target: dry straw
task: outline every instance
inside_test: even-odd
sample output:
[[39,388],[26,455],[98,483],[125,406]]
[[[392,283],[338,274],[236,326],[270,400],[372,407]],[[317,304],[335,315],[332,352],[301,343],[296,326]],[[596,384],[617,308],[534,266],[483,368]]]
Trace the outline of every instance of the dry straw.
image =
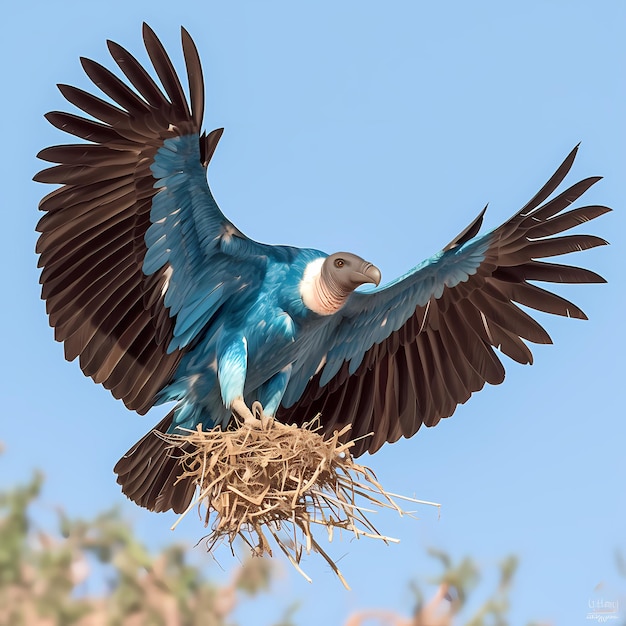
[[355,463],[349,451],[355,442],[341,442],[351,426],[345,427],[326,440],[320,433],[318,421],[300,427],[288,426],[263,416],[257,420],[240,423],[230,430],[192,431],[185,435],[166,435],[167,440],[178,447],[183,442],[192,442],[191,450],[183,456],[184,477],[191,477],[199,487],[199,495],[171,528],[175,526],[197,505],[205,526],[212,529],[206,538],[209,551],[221,540],[227,540],[231,546],[238,536],[258,555],[272,555],[271,537],[294,566],[307,580],[312,581],[299,566],[303,553],[318,552],[328,563],[347,589],[347,583],[334,562],[314,538],[312,529],[316,525],[325,527],[330,542],[336,530],[347,531],[356,538],[368,537],[390,542],[398,541],[380,534],[365,515],[381,508],[391,508],[401,515],[406,514],[394,500],[400,498],[423,504],[435,504],[402,497],[385,491],[369,468]]

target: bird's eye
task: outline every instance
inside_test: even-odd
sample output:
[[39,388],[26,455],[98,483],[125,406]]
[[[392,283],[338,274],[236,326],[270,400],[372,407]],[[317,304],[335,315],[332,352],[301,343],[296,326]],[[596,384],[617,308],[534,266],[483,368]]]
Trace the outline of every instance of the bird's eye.
[[345,265],[345,261],[343,259],[339,258],[334,261],[334,263],[335,267],[340,268],[341,268]]

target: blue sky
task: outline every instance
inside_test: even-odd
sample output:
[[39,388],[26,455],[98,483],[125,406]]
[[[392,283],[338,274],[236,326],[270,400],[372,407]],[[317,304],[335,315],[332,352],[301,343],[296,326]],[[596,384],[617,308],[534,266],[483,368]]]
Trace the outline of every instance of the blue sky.
[[[591,321],[541,317],[556,345],[534,348],[536,363],[530,368],[508,362],[505,384],[483,390],[443,423],[364,458],[390,490],[442,503],[441,518],[426,508],[418,521],[381,514],[375,522],[388,534],[402,539],[399,546],[386,547],[369,541],[333,543],[329,549],[354,589],[346,593],[320,558],[311,556],[303,566],[315,581],[311,586],[287,567],[274,595],[240,614],[243,623],[270,624],[288,600],[301,600],[298,624],[341,623],[353,608],[394,608],[408,612],[413,601],[406,582],[436,574],[436,564],[426,555],[428,545],[448,550],[456,559],[470,553],[490,576],[500,558],[513,551],[522,558],[513,595],[512,625],[536,618],[565,625],[582,623],[599,582],[606,599],[621,598],[626,615],[626,582],[616,574],[614,550],[626,551],[624,372],[624,261],[626,222],[623,204],[626,138],[623,28],[626,21],[626,5],[620,1],[442,2],[178,2],[110,1],[104,5],[81,2],[28,2],[5,10],[1,28],[4,203],[2,245],[4,273],[1,437],[8,451],[0,460],[0,484],[11,484],[39,466],[47,475],[42,525],[56,503],[83,517],[119,503],[152,546],[176,539],[195,543],[204,529],[192,518],[170,533],[173,516],[151,514],[124,502],[111,470],[121,454],[159,419],[162,409],[139,418],[63,360],[62,346],[54,342],[39,295],[34,243],[38,201],[47,189],[30,181],[40,166],[34,156],[44,146],[67,141],[41,117],[48,110],[68,108],[54,86],[58,81],[88,87],[77,58],[82,54],[110,66],[105,40],[112,38],[146,61],[141,41],[141,21],[153,26],[180,69],[180,24],[194,36],[203,61],[207,91],[206,128],[226,127],[208,175],[220,207],[243,231],[257,240],[355,252],[377,264],[389,281],[445,245],[489,202],[486,225],[493,228],[524,204],[547,179],[575,144],[583,142],[569,182],[594,174],[606,177],[585,195],[587,204],[608,204],[616,210],[583,230],[608,238],[613,245],[570,258],[606,276],[609,285],[573,286],[558,291],[581,306]],[[226,550],[217,557],[226,570],[232,563]]]

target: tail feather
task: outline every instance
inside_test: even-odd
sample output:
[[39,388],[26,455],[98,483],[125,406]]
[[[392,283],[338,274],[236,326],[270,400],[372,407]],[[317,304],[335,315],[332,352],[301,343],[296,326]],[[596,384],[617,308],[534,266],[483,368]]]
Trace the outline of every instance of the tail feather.
[[181,457],[190,450],[191,444],[176,447],[163,439],[160,434],[166,433],[172,422],[173,412],[171,412],[131,448],[115,465],[114,472],[118,475],[117,482],[121,485],[123,493],[137,504],[154,512],[163,512],[171,509],[176,513],[183,513],[192,501],[196,485],[190,478],[178,480],[182,472]]

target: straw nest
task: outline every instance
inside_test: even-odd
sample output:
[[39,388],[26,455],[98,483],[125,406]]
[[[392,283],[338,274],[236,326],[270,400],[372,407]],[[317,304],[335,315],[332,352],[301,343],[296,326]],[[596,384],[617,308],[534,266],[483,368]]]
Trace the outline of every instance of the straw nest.
[[346,587],[347,583],[336,565],[315,539],[312,530],[316,525],[325,528],[330,542],[336,530],[347,531],[356,538],[369,537],[388,542],[397,540],[381,535],[365,515],[383,507],[405,514],[393,499],[401,497],[384,491],[369,468],[355,463],[349,451],[355,442],[342,443],[343,437],[350,430],[348,425],[326,440],[320,433],[318,420],[300,427],[285,425],[261,415],[260,419],[238,423],[230,430],[192,431],[185,435],[166,435],[166,440],[179,447],[182,442],[192,442],[191,450],[182,459],[183,477],[191,477],[199,487],[198,496],[174,524],[173,528],[197,505],[205,527],[212,529],[206,538],[209,551],[220,541],[226,540],[232,545],[239,536],[257,555],[272,554],[271,538],[301,574],[310,581],[299,565],[304,553],[317,552],[327,561]]

